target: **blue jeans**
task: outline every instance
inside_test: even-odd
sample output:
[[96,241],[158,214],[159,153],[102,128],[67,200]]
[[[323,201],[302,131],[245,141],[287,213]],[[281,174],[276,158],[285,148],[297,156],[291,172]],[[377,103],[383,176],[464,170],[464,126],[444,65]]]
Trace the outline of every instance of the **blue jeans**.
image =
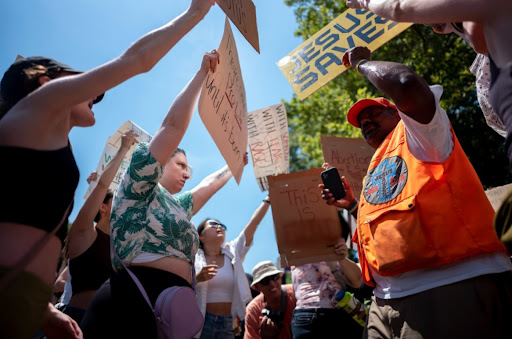
[[201,334],[200,339],[234,339],[233,318],[230,316],[215,315],[207,312],[205,316],[205,320]]
[[343,336],[345,338],[362,338],[363,327],[354,321],[343,309],[312,308],[308,309],[295,309],[293,314],[291,327],[292,333],[294,339],[334,338]]

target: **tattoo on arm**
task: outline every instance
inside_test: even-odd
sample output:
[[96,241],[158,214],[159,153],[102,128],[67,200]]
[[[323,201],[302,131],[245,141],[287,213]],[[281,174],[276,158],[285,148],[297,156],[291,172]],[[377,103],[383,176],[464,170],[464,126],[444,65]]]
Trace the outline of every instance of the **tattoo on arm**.
[[225,175],[229,173],[230,172],[229,168],[227,168],[224,170],[215,177],[215,180],[219,180],[221,178]]

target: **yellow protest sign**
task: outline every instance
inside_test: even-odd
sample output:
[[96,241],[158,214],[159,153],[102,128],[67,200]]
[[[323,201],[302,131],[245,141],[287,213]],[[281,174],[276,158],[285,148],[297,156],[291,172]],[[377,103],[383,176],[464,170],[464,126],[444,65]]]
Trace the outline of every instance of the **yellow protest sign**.
[[277,63],[278,66],[293,88],[299,99],[303,100],[315,92],[347,69],[342,63],[342,56],[348,49],[358,46],[365,46],[374,51],[413,24],[409,23],[398,23],[380,17],[370,11],[359,9],[348,9],[334,20],[311,37]]

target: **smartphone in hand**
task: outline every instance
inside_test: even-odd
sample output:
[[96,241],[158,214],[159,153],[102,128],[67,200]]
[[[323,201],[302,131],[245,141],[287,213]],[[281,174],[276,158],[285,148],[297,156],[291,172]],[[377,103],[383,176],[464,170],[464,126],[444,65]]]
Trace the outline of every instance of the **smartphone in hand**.
[[322,172],[321,175],[325,188],[329,189],[330,193],[332,193],[335,200],[339,200],[345,197],[346,193],[340,177],[337,169],[333,167]]

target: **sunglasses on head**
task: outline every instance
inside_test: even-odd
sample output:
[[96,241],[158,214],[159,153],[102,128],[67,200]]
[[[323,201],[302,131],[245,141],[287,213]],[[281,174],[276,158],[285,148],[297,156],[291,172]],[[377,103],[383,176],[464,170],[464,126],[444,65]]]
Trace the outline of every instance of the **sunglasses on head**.
[[279,280],[280,276],[280,274],[276,274],[271,276],[266,277],[260,281],[261,285],[265,286],[269,285],[271,281],[277,282]]
[[216,221],[208,221],[207,224],[207,226],[218,228],[216,227],[221,226],[226,232],[227,228],[224,224],[223,224]]

